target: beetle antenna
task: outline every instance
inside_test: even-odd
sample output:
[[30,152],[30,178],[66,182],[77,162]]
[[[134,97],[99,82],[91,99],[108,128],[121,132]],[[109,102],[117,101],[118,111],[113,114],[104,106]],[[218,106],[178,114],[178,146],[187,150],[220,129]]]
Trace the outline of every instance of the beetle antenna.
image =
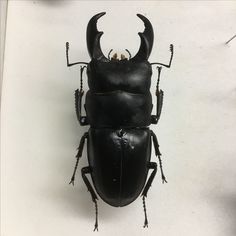
[[158,63],[154,62],[156,63],[149,63],[152,65],[159,65],[164,66],[168,68],[172,67],[171,66],[172,60],[173,58],[174,48],[173,44],[170,44],[170,49],[171,55],[170,59],[169,64]]
[[129,60],[130,60],[132,56],[131,55],[130,51],[127,49],[124,50],[127,51],[129,55]]
[[79,64],[83,64],[88,65],[88,63],[86,62],[82,62],[70,63],[69,60],[69,42],[66,42],[66,53],[67,67],[73,66]]
[[108,54],[108,59],[111,60],[110,55],[113,50],[114,49],[111,49]]
[[145,218],[144,225],[143,227],[146,228],[144,227],[148,227],[147,211],[146,207],[145,198],[144,194],[142,198],[143,202],[143,206]]

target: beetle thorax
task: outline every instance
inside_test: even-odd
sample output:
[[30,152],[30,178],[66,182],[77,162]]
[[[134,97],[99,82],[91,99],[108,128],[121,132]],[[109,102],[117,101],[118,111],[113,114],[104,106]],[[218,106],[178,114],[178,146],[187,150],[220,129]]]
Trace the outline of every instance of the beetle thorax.
[[122,90],[127,92],[136,93],[141,93],[143,94],[148,92],[150,88],[151,78],[152,72],[151,65],[147,61],[141,62],[136,62],[125,59],[123,60],[112,60],[108,62],[104,62],[97,60],[92,60],[89,64],[87,70],[88,78],[88,82],[90,90],[97,93],[104,92],[110,92],[118,90]]

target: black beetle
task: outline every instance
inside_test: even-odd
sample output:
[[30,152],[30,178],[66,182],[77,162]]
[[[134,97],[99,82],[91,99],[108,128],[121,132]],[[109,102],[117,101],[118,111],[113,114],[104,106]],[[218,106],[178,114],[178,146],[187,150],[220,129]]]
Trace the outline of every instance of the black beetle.
[[[79,122],[82,126],[86,125],[90,125],[90,129],[82,137],[78,149],[76,165],[70,183],[74,184],[75,175],[79,160],[82,155],[85,139],[87,139],[87,150],[89,166],[81,168],[82,177],[95,204],[96,214],[95,226],[94,230],[98,230],[98,223],[97,194],[108,204],[115,207],[120,207],[128,205],[136,199],[142,191],[143,204],[145,216],[144,228],[148,226],[145,198],[155,176],[157,171],[157,162],[150,162],[152,141],[154,145],[155,153],[158,158],[163,183],[167,182],[163,173],[158,141],[154,132],[149,129],[150,124],[157,124],[161,114],[163,99],[163,91],[159,89],[160,73],[163,66],[170,68],[173,56],[173,44],[169,45],[171,54],[169,64],[155,63],[149,63],[148,59],[152,49],[154,36],[152,26],[148,19],[140,14],[136,15],[144,22],[145,28],[144,32],[140,33],[141,43],[140,47],[136,55],[132,58],[129,51],[126,49],[130,56],[128,60],[123,54],[119,60],[116,54],[110,59],[110,51],[108,57],[105,57],[100,46],[100,39],[103,32],[97,31],[97,20],[105,14],[105,11],[92,17],[89,22],[87,28],[87,44],[88,50],[91,60],[89,63],[83,62],[69,63],[68,53],[69,47],[69,43],[66,44],[66,50],[67,66],[72,66],[77,64],[81,64],[81,81],[80,88],[75,91],[76,114]],[[152,65],[158,65],[158,76],[156,90],[156,115],[151,115],[153,106],[150,90],[152,71]],[[86,94],[85,105],[86,116],[82,116],[81,110],[82,104],[82,98],[84,93],[82,76],[85,68],[87,69],[87,73],[89,90]],[[87,178],[86,173],[91,175],[94,188]],[[147,180],[149,170],[153,170],[150,176]]]

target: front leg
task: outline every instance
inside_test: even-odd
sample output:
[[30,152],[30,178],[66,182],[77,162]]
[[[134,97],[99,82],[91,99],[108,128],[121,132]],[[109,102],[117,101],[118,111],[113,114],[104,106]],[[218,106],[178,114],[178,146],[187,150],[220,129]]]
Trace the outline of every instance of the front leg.
[[82,108],[82,98],[84,94],[84,91],[82,90],[77,89],[76,91],[75,89],[75,106],[77,118],[81,126],[89,125],[88,124],[87,118],[86,116],[82,116],[81,112]]
[[79,89],[75,90],[75,106],[77,118],[81,126],[83,126],[88,125],[88,121],[86,116],[82,116],[82,98],[84,94],[83,85],[83,73],[86,66],[81,66],[80,71],[80,91]]
[[156,89],[156,115],[152,115],[151,118],[151,123],[153,124],[157,124],[159,120],[161,114],[163,103],[164,92],[161,90],[159,90],[160,75],[161,73],[162,67],[157,67],[158,71],[158,77]]
[[163,66],[169,68],[171,67],[172,60],[173,58],[174,48],[173,44],[170,44],[170,49],[171,55],[170,59],[169,64],[160,63],[156,62],[150,64],[152,65],[158,65]]
[[170,68],[172,62],[174,49],[172,44],[170,44],[170,49],[171,55],[170,59],[169,64],[157,63],[151,63],[151,65],[159,65],[161,66],[157,66],[158,72],[158,77],[156,89],[156,115],[152,115],[151,118],[151,123],[153,124],[157,124],[161,114],[163,103],[164,92],[161,90],[159,90],[160,74],[161,74],[162,66],[164,66],[168,68]]
[[164,92],[161,90],[157,92],[156,95],[156,115],[152,115],[151,118],[151,123],[153,124],[157,124],[160,118],[161,113],[163,105],[163,102]]
[[79,64],[89,65],[88,64],[87,62],[80,62],[70,63],[69,60],[69,42],[66,42],[66,55],[67,67],[69,67]]

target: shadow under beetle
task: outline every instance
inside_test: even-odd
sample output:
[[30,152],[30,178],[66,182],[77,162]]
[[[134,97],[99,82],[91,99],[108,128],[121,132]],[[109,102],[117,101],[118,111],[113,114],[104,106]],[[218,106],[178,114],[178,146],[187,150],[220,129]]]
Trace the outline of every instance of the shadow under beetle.
[[[163,99],[163,91],[159,89],[160,73],[163,66],[170,68],[173,56],[173,44],[169,45],[171,54],[169,64],[157,63],[149,63],[148,59],[152,49],[154,36],[152,26],[149,20],[141,14],[136,15],[144,22],[145,28],[144,32],[139,33],[141,41],[140,47],[136,55],[132,57],[129,51],[126,49],[129,55],[129,59],[122,55],[120,60],[116,53],[110,58],[111,50],[106,58],[102,52],[100,45],[100,39],[103,33],[97,30],[97,20],[105,14],[105,11],[92,17],[89,22],[87,28],[87,44],[88,50],[91,60],[89,63],[83,62],[69,63],[68,53],[69,49],[69,42],[66,43],[66,50],[67,66],[81,64],[80,77],[80,89],[75,90],[75,98],[76,112],[79,123],[83,126],[90,125],[89,130],[81,138],[76,157],[77,159],[73,174],[70,183],[74,184],[75,176],[79,160],[82,154],[86,138],[87,140],[87,150],[89,166],[83,167],[81,171],[82,177],[95,204],[95,208],[96,218],[94,231],[98,229],[98,221],[97,194],[108,204],[115,207],[120,207],[128,205],[132,202],[141,194],[143,201],[144,212],[145,216],[144,227],[148,226],[145,198],[156,174],[157,170],[157,162],[150,162],[151,154],[151,147],[153,142],[155,153],[158,158],[161,175],[163,183],[167,182],[162,169],[161,155],[157,138],[153,131],[149,129],[150,124],[157,124],[161,114]],[[156,115],[151,115],[153,106],[150,90],[152,71],[152,65],[157,65],[158,73],[156,92]],[[89,90],[86,94],[85,103],[84,107],[86,112],[86,116],[82,116],[81,110],[82,104],[82,98],[84,94],[83,87],[83,72],[87,68],[87,74]],[[93,187],[86,175],[90,174],[92,179]],[[149,179],[148,174],[149,170],[152,170]]]

